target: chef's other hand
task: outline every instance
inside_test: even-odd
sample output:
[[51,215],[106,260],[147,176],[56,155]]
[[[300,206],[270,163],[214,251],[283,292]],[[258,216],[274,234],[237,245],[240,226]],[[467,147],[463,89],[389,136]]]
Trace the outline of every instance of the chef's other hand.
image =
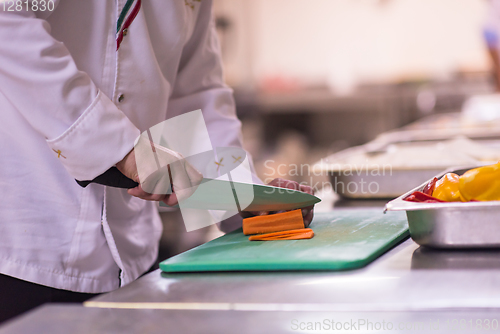
[[170,206],[176,205],[180,201],[192,195],[203,178],[202,174],[192,166],[178,153],[156,144],[150,142],[148,138],[141,135],[134,148],[116,166],[124,175],[139,183],[140,185],[127,191],[130,195],[146,200],[155,201],[161,201]]
[[[266,185],[283,188],[297,190],[313,195],[315,194],[311,186],[302,185],[297,182],[283,179],[279,178],[274,179]],[[305,227],[308,227],[313,218],[313,211],[314,205],[308,207],[302,208],[302,213]],[[283,211],[275,212],[271,212],[261,211],[259,212],[241,212],[242,217],[245,218],[253,216],[257,216],[276,213],[282,212]]]

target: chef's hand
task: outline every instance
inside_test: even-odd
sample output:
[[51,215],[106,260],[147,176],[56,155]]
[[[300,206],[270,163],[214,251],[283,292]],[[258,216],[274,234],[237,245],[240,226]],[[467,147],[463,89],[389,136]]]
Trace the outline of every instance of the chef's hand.
[[192,166],[178,153],[156,144],[151,143],[148,139],[141,135],[136,145],[116,166],[125,176],[139,183],[138,186],[127,191],[131,195],[145,200],[156,201],[161,201],[170,206],[176,205],[179,201],[192,195],[203,178],[202,174]]
[[133,148],[121,161],[116,164],[117,169],[123,174],[129,178],[140,184],[136,187],[127,190],[127,193],[131,195],[145,200],[154,201],[161,201],[170,206],[176,205],[178,203],[177,199],[176,194],[154,194],[148,193],[143,190],[139,180],[139,176],[136,164],[135,151]]
[[[315,194],[311,186],[301,185],[297,182],[283,179],[279,178],[275,178],[275,179],[268,183],[268,185],[283,188],[297,190],[313,195]],[[302,213],[305,227],[308,227],[313,218],[313,209],[314,205],[308,207],[302,208]],[[278,213],[283,211],[276,212],[272,212],[261,211],[257,212],[241,212],[241,217],[245,218],[253,216],[257,216]]]

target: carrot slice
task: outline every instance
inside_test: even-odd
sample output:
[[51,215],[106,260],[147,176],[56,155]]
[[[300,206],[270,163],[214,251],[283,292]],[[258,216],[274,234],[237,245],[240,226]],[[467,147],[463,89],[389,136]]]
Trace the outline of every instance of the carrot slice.
[[301,229],[305,228],[301,209],[270,215],[257,216],[243,219],[243,233],[246,235],[267,233],[274,232],[297,229]]
[[251,241],[262,241],[283,240],[290,240],[309,239],[313,237],[314,233],[312,229],[308,228],[304,228],[302,229],[298,229],[278,232],[263,234],[250,236],[249,239]]

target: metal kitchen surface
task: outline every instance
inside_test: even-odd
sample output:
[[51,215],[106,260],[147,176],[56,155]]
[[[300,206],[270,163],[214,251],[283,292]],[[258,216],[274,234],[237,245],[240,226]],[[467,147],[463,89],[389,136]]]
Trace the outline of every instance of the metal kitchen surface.
[[488,332],[498,327],[498,310],[485,310],[450,311],[445,310],[418,312],[300,312],[296,311],[286,312],[217,311],[197,310],[188,311],[170,310],[118,309],[98,309],[72,305],[56,304],[41,307],[1,327],[0,334],[39,333],[61,334],[116,333],[202,333],[206,334],[235,333],[243,334],[252,333],[304,333],[356,332],[363,333],[371,332],[392,333],[453,333],[457,331],[465,334],[482,332],[486,328],[490,328]]
[[52,334],[125,333],[199,333],[209,334],[232,333],[246,334],[251,333],[284,333],[303,332],[322,333],[335,332],[430,333],[448,333],[458,331],[465,334],[483,332],[478,328],[498,328],[498,310],[491,309],[454,311],[445,310],[418,312],[413,311],[391,312],[311,312],[286,311],[282,312],[223,311],[197,310],[186,311],[174,310],[120,309],[100,309],[64,304],[54,304],[41,307],[0,327],[0,334],[48,333]]
[[191,310],[196,309],[242,309],[256,311],[262,310],[333,311],[387,311],[500,307],[500,259],[500,251],[492,250],[460,252],[452,251],[423,250],[411,240],[407,240],[364,268],[348,271],[338,272],[271,273],[257,272],[249,273],[165,274],[157,270],[118,290],[98,297],[85,304],[89,307],[118,307],[133,308],[138,307]]

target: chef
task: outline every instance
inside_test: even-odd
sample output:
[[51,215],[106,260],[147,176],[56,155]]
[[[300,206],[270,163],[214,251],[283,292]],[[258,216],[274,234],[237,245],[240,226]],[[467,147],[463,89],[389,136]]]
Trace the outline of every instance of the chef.
[[[0,165],[0,188],[3,195],[0,204],[0,321],[48,301],[82,301],[98,293],[110,291],[131,282],[148,270],[155,261],[162,228],[156,201],[175,204],[175,196],[146,193],[140,186],[127,190],[91,182],[84,188],[74,181],[92,181],[114,169],[133,179],[137,176],[133,147],[140,133],[165,120],[198,109],[202,110],[212,145],[216,147],[241,146],[240,123],[236,116],[232,92],[223,82],[219,47],[211,14],[211,0],[172,0],[152,1],[130,0],[44,0],[23,2],[0,0],[0,142],[2,157]],[[276,180],[271,184],[298,189],[299,185],[290,181]],[[312,219],[312,208],[303,211],[307,223]],[[301,191],[311,192],[310,187],[300,186]]]

